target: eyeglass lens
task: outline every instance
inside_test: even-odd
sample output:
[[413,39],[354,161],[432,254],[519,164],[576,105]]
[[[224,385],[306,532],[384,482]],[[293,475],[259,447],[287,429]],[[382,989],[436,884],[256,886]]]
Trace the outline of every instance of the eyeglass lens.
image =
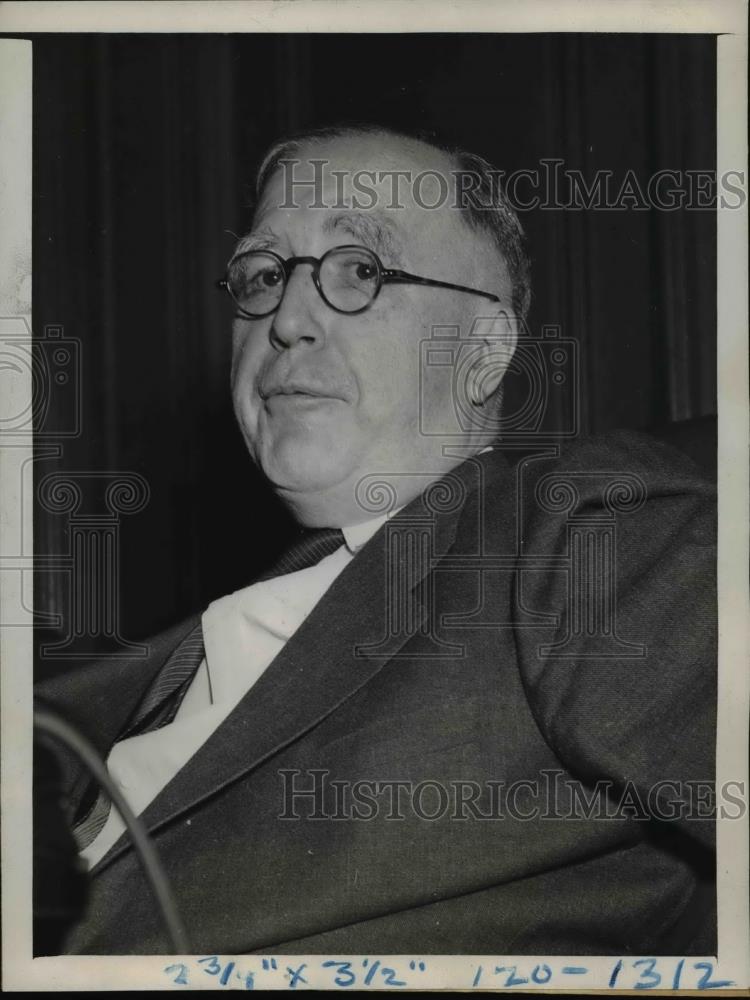
[[[327,252],[320,261],[318,280],[323,297],[334,308],[344,312],[356,312],[367,306],[377,293],[381,281],[377,258],[364,248],[341,247]],[[230,264],[227,280],[232,298],[243,311],[258,317],[268,315],[278,307],[286,287],[286,273],[278,260],[270,253],[259,251],[243,254]]]

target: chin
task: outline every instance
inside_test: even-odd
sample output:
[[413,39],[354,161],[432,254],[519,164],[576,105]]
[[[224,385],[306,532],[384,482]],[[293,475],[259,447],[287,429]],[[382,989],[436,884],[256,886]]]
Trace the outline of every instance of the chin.
[[326,441],[282,440],[269,449],[261,449],[260,463],[264,473],[276,490],[292,493],[321,492],[336,486],[346,479],[351,470],[346,449],[342,442]]

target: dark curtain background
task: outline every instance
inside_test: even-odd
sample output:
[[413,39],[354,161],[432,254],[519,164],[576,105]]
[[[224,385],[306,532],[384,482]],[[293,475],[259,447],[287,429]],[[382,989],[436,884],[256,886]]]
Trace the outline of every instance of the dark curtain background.
[[[60,456],[36,460],[37,482],[54,472],[137,472],[149,484],[149,501],[137,514],[119,516],[119,631],[124,639],[139,640],[245,583],[275,552],[288,526],[253,472],[233,423],[228,392],[230,309],[212,282],[222,274],[236,234],[246,227],[253,171],[266,145],[284,132],[343,120],[376,121],[402,130],[435,130],[441,139],[480,153],[507,171],[537,168],[543,158],[559,158],[591,180],[596,170],[634,171],[644,185],[656,170],[715,169],[715,39],[707,37],[622,35],[102,36],[37,36],[34,41],[34,333],[54,324],[81,343],[81,434],[64,442]],[[532,332],[554,323],[581,344],[583,432],[622,427],[643,428],[715,412],[715,214],[711,211],[540,211],[523,213],[533,261]],[[38,644],[59,641],[71,628],[70,574],[38,572],[34,595],[38,612],[60,616],[57,627],[39,627]],[[38,556],[66,556],[72,543],[70,517],[37,505],[35,536]],[[43,654],[43,671],[66,669],[75,661]],[[52,392],[51,411],[69,405]],[[82,657],[102,651],[80,642]]]

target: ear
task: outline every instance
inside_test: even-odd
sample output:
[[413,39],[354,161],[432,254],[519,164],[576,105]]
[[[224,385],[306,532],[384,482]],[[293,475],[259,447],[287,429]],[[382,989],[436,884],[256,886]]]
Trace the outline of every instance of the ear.
[[470,335],[472,346],[472,364],[467,387],[472,403],[477,406],[484,406],[490,397],[496,393],[511,362],[517,346],[519,323],[517,317],[502,306],[498,306],[494,314],[475,318]]

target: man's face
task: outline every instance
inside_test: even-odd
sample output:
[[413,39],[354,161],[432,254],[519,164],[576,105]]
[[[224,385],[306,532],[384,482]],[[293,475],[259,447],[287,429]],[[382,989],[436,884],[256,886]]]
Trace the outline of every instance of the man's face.
[[[456,461],[443,456],[436,440],[420,433],[420,395],[424,419],[431,427],[451,419],[453,401],[443,382],[420,389],[420,347],[436,325],[457,325],[468,331],[475,316],[485,315],[492,304],[477,296],[415,285],[385,284],[368,310],[356,315],[338,313],[325,303],[314,286],[308,263],[295,267],[277,312],[257,321],[236,315],[233,325],[232,391],[235,411],[251,456],[301,521],[308,524],[355,523],[368,517],[354,501],[357,484],[365,475],[414,472],[439,474]],[[449,162],[419,161],[420,149],[407,149],[396,139],[383,137],[336,140],[302,149],[294,180],[312,178],[314,169],[307,158],[328,159],[323,186],[324,208],[312,207],[317,194],[310,188],[296,187],[293,207],[282,207],[289,194],[281,168],[268,180],[250,232],[237,249],[270,249],[282,256],[321,256],[330,248],[344,244],[361,244],[378,253],[385,267],[396,267],[418,275],[497,292],[500,282],[495,258],[449,206],[430,211],[416,205],[403,186],[402,208],[392,206],[392,182],[384,182],[373,209],[341,208],[331,170],[345,171],[348,178],[357,170],[451,169]]]

